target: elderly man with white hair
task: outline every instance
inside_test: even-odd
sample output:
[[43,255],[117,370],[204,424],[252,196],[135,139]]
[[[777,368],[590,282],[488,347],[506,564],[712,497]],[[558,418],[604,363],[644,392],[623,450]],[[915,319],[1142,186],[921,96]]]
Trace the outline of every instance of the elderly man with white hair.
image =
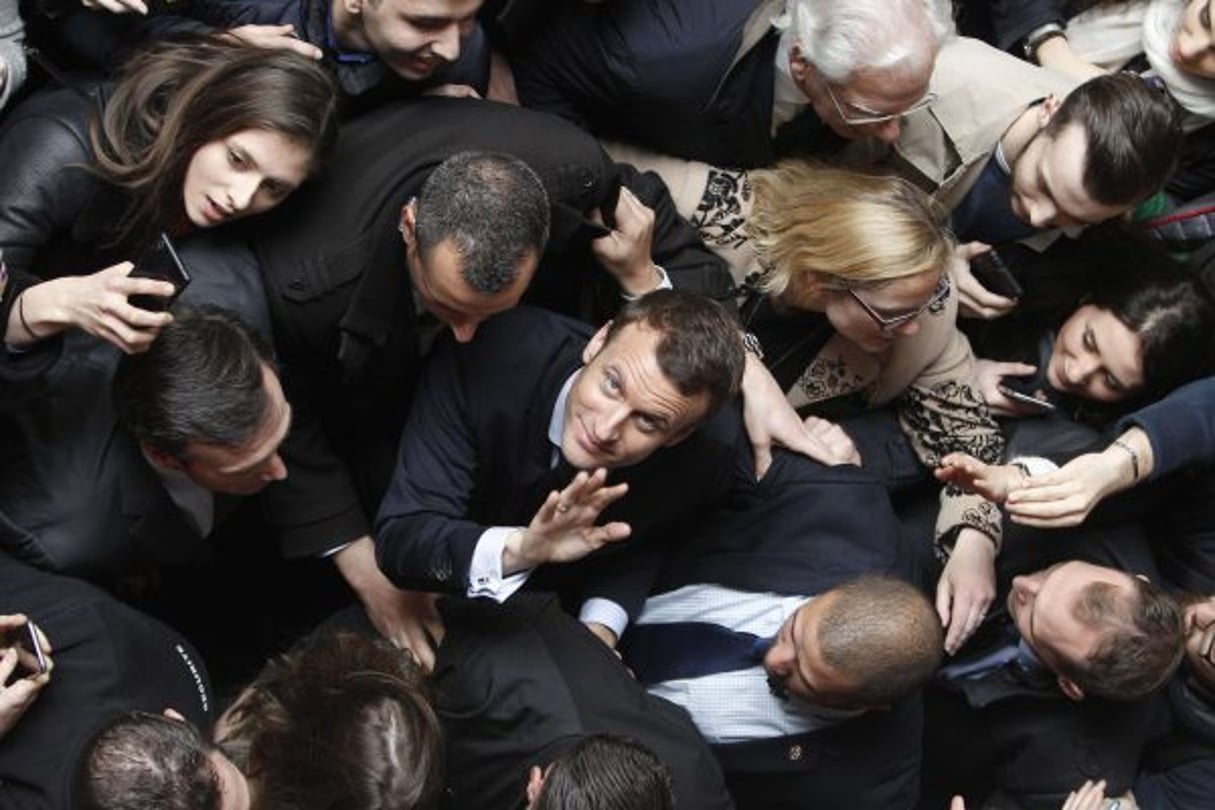
[[888,143],[897,139],[902,116],[929,103],[928,88],[938,50],[953,31],[948,0],[614,0],[608,4],[562,3],[512,60],[520,100],[524,104],[560,114],[601,135],[670,155],[725,166],[750,167],[769,164],[779,155],[834,151],[844,139],[875,138]]

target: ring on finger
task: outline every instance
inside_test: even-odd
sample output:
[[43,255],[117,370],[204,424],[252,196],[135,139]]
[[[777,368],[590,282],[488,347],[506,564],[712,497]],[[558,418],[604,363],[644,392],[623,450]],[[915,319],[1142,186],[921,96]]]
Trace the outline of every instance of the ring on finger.
[[559,504],[556,508],[557,512],[564,514],[570,510],[570,505],[566,504]]

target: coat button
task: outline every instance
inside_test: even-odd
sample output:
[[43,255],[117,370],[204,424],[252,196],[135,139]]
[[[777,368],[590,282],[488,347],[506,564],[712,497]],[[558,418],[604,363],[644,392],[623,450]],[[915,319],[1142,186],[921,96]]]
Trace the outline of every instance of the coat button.
[[794,744],[789,747],[788,752],[788,759],[791,761],[799,761],[802,757],[803,753],[802,746],[798,744]]
[[300,277],[295,277],[287,285],[290,290],[298,292],[304,290],[306,286],[304,280]]

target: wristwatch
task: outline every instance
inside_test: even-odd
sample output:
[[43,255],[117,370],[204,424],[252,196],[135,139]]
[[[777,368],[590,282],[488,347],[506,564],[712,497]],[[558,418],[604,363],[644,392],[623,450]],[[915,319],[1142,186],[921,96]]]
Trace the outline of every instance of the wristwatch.
[[745,351],[754,355],[759,360],[763,360],[764,354],[760,340],[754,333],[748,332],[742,333],[742,341]]
[[1066,32],[1063,26],[1056,22],[1049,22],[1035,29],[1028,34],[1023,41],[1023,48],[1025,57],[1028,61],[1037,64],[1037,52],[1041,45],[1048,40],[1057,37],[1066,37]]

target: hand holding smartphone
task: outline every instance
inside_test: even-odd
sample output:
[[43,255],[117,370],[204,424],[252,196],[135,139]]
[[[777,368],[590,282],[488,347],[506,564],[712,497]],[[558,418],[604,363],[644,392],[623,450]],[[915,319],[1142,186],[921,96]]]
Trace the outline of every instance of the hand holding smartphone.
[[1057,408],[1040,388],[1036,374],[1028,377],[1020,376],[1005,376],[1001,378],[998,387],[1000,392],[1009,399],[1021,405],[1026,406],[1040,413],[1053,412]]
[[167,299],[151,295],[132,295],[128,300],[131,305],[148,311],[159,312],[168,310],[190,283],[192,279],[179,257],[174,245],[168,235],[162,232],[153,243],[135,262],[129,277],[149,278],[166,281],[174,285],[175,293]]
[[16,677],[24,677],[28,675],[39,675],[48,672],[50,667],[41,631],[33,621],[28,619],[4,632],[2,647],[16,649],[18,658],[16,668]]

